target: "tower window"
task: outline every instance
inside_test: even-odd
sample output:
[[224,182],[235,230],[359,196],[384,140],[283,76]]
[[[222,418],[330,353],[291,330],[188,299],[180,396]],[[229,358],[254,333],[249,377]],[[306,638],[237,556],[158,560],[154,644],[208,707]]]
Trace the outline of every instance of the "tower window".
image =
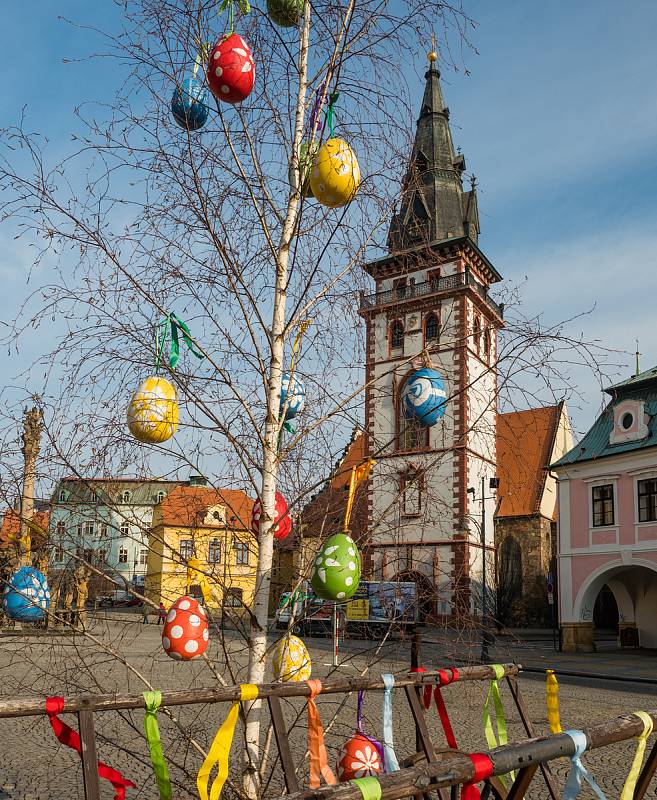
[[437,316],[435,313],[431,313],[426,317],[425,324],[425,343],[437,342],[439,339],[439,321]]
[[404,327],[402,321],[396,320],[392,322],[390,329],[390,346],[391,350],[402,349],[403,351],[404,341]]
[[420,514],[422,510],[422,477],[417,471],[410,471],[402,475],[401,486],[402,512],[404,516],[416,516]]
[[473,328],[473,332],[474,346],[477,353],[480,353],[481,341],[481,319],[479,315],[475,315],[474,319]]
[[487,326],[484,331],[484,354],[487,360],[490,358],[491,352],[491,338],[490,331]]
[[125,503],[129,503],[131,499],[131,492],[127,490],[125,490],[122,494],[122,502]]

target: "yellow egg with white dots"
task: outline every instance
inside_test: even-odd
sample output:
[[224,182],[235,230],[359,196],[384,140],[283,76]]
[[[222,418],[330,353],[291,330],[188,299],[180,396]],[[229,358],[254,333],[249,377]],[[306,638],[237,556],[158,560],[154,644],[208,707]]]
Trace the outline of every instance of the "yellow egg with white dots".
[[176,392],[174,386],[164,378],[156,376],[150,376],[142,382],[133,395],[128,408],[127,417],[128,426],[131,433],[138,441],[153,444],[161,443],[171,438],[177,430],[179,414]]
[[347,143],[341,139],[333,138],[326,141],[316,154],[310,176],[310,186],[315,197],[321,204],[334,208],[346,205],[356,196],[361,180],[361,174],[357,159],[353,151]]
[[275,679],[286,682],[301,682],[311,679],[311,659],[304,642],[297,636],[291,635],[283,638],[275,647],[272,658],[272,663]]

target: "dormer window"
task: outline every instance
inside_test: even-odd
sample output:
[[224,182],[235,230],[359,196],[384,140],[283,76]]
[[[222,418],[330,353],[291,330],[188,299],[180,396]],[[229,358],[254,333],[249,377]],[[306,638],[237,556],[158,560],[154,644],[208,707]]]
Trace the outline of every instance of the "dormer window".
[[129,503],[131,499],[131,492],[127,490],[125,490],[122,494],[121,498],[123,503]]
[[613,409],[613,426],[609,440],[611,445],[643,440],[649,433],[648,425],[650,418],[645,412],[645,400],[628,399],[620,402]]
[[63,489],[62,489],[59,494],[59,502],[66,502],[67,498],[67,492]]
[[161,503],[164,499],[166,497],[166,493],[161,490],[157,493],[156,497],[157,503]]

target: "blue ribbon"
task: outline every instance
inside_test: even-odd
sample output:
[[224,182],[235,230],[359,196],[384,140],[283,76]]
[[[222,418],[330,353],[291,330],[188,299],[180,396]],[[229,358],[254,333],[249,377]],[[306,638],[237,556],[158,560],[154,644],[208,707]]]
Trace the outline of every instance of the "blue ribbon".
[[392,716],[392,692],[395,682],[394,676],[390,673],[386,673],[381,675],[385,687],[384,691],[382,716],[383,738],[384,764],[386,774],[398,771],[400,767],[394,750],[393,741]]
[[562,800],[575,800],[581,791],[583,779],[587,782],[596,794],[600,800],[606,800],[605,795],[582,763],[581,758],[587,747],[587,739],[585,734],[580,730],[568,730],[563,733],[569,736],[572,740],[575,746],[575,753],[571,758],[572,766],[565,786],[563,791]]

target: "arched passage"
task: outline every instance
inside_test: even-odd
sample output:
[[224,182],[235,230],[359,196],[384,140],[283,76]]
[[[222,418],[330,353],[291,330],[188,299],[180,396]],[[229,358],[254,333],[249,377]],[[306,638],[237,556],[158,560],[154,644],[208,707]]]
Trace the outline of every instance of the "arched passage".
[[436,608],[436,588],[429,577],[416,570],[405,570],[396,574],[392,580],[402,582],[407,581],[414,582],[416,585],[418,604],[418,622],[426,622],[435,616]]
[[[604,587],[612,594],[617,608],[619,630],[636,626],[640,647],[657,648],[657,565],[647,562],[627,564],[620,563],[602,568],[591,574],[578,593],[574,609],[576,616],[581,622],[604,622],[603,616],[604,612],[598,597],[605,595]],[[607,601],[607,614],[611,604]]]

